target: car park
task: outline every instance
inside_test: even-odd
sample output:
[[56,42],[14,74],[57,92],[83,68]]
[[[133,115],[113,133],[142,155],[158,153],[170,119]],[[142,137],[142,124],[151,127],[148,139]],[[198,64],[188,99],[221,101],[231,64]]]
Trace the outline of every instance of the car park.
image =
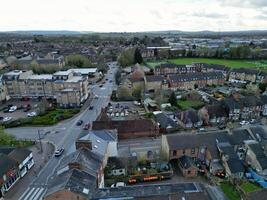
[[76,125],[79,126],[83,124],[83,120],[80,120],[76,122]]
[[56,156],[54,157],[59,157],[63,154],[64,150],[63,146],[62,148],[59,148],[56,150],[54,155]]

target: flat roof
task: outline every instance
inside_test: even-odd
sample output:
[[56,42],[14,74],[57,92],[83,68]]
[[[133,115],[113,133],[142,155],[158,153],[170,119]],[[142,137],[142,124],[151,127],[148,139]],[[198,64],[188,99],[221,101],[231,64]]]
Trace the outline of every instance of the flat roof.
[[5,75],[14,76],[15,75],[19,75],[23,73],[23,71],[21,70],[15,70],[5,73]]
[[78,82],[82,80],[83,80],[83,78],[79,76],[75,76],[73,77],[72,77],[65,81],[66,82]]
[[69,70],[75,72],[76,73],[87,74],[92,73],[96,73],[97,72],[97,68],[77,68],[73,69],[69,69],[68,72]]
[[58,71],[53,74],[54,75],[68,75],[73,71],[68,70],[66,71]]

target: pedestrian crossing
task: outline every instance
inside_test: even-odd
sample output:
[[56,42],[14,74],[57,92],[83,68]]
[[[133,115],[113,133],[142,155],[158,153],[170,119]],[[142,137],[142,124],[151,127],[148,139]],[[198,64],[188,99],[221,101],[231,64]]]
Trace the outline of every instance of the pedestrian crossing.
[[43,187],[39,187],[31,186],[33,187],[28,187],[27,189],[22,195],[19,199],[20,200],[42,200],[47,190],[47,188]]

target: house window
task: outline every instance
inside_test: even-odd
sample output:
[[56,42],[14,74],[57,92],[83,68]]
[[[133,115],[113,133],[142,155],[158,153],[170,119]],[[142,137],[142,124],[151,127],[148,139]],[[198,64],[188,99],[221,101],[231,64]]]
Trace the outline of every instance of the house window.
[[195,154],[195,148],[192,148],[191,150],[191,154]]
[[188,169],[187,174],[190,174],[192,172],[189,170]]
[[183,154],[185,154],[185,149],[183,149]]
[[173,156],[176,156],[177,155],[177,151],[175,150],[173,150]]

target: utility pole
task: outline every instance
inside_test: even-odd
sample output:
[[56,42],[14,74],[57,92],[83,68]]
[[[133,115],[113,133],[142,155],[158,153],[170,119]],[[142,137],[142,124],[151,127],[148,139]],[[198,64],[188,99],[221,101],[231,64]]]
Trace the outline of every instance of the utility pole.
[[43,152],[42,144],[41,139],[40,130],[38,128],[38,135],[40,144],[41,152]]

